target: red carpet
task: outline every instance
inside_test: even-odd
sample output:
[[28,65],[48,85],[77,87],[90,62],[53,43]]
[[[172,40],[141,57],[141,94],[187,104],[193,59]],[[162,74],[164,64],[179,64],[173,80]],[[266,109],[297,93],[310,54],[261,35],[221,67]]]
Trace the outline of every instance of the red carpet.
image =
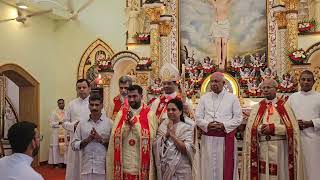
[[42,166],[35,168],[36,171],[42,175],[45,180],[65,180],[65,168],[53,168],[53,167],[49,165],[45,165],[43,166]]

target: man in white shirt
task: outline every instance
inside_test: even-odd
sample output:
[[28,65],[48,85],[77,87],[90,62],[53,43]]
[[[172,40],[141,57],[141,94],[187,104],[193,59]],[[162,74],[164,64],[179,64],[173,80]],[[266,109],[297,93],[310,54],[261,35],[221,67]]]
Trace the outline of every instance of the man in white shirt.
[[43,177],[34,170],[31,166],[32,160],[33,162],[33,157],[37,155],[39,150],[40,143],[39,130],[38,132],[37,127],[34,123],[28,122],[19,122],[10,127],[8,132],[8,136],[9,142],[12,148],[13,154],[9,156],[6,156],[0,159],[0,179],[3,180],[43,180]]
[[320,153],[319,155],[320,149],[320,94],[312,89],[315,82],[314,76],[311,71],[306,70],[301,73],[300,80],[301,91],[295,93],[290,96],[288,100],[288,103],[292,110],[298,122],[301,132],[301,146],[305,161],[304,162],[306,175],[308,180],[314,180],[319,179]]
[[225,81],[223,73],[219,72],[214,72],[210,81],[212,91],[205,94],[201,97],[195,113],[196,123],[202,133],[200,145],[201,147],[200,172],[202,180],[234,180],[238,179],[237,171],[236,156],[237,151],[235,138],[236,128],[242,123],[242,112],[238,98],[224,89]]
[[101,113],[103,106],[102,98],[99,95],[95,94],[90,96],[89,101],[89,108],[91,112],[90,117],[86,120],[81,121],[78,126],[74,135],[71,145],[74,151],[81,151],[81,173],[80,180],[106,180],[106,156],[107,148],[112,127],[112,122],[106,115]]
[[[73,139],[73,136],[77,126],[80,121],[89,119],[90,111],[88,105],[89,107],[89,97],[91,90],[89,82],[85,79],[79,79],[76,84],[76,86],[78,97],[70,102],[67,107],[65,113],[63,127],[69,132],[70,138],[71,139]],[[79,180],[80,178],[80,156],[78,151],[73,151],[71,147],[71,143],[70,142],[68,149],[68,158],[66,172],[66,180]]]
[[59,99],[57,102],[58,108],[57,108],[51,113],[49,121],[50,126],[52,130],[51,135],[51,139],[49,151],[49,155],[48,164],[53,164],[56,168],[58,165],[62,165],[65,161],[64,162],[65,148],[65,132],[63,127],[62,126],[64,115],[64,108],[65,104],[63,99]]

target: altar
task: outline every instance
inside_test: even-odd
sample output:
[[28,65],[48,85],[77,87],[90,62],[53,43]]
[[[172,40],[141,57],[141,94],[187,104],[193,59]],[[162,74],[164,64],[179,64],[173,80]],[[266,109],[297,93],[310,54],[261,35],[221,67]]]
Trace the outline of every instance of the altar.
[[[253,8],[248,1],[228,3],[224,19],[228,21],[228,27],[221,34],[217,28],[213,28],[212,22],[219,14],[212,13],[214,6],[205,0],[201,1],[184,0],[176,1],[147,1],[127,0],[125,12],[128,18],[126,23],[128,32],[127,39],[127,51],[114,52],[110,46],[101,39],[94,41],[86,50],[82,56],[78,70],[78,78],[86,78],[90,80],[95,88],[99,88],[105,99],[105,107],[108,107],[108,102],[117,95],[118,91],[117,81],[120,76],[127,75],[131,76],[137,84],[143,85],[145,91],[145,101],[161,93],[161,80],[157,77],[162,64],[169,62],[177,66],[183,74],[180,84],[183,88],[187,97],[196,101],[207,89],[210,74],[216,71],[224,71],[227,82],[225,88],[246,101],[254,101],[262,96],[259,86],[264,79],[271,78],[279,82],[279,93],[289,94],[298,91],[297,79],[301,70],[310,69],[314,71],[318,79],[320,65],[314,59],[318,56],[316,52],[320,47],[317,43],[305,50],[299,48],[298,40],[300,34],[316,31],[316,29],[298,29],[303,24],[307,23],[301,20],[308,17],[302,10],[298,10],[298,4],[294,1],[287,2],[259,0]],[[254,9],[257,16],[251,14]],[[240,8],[246,11],[236,11]],[[201,11],[203,17],[198,16]],[[245,30],[250,28],[250,33]],[[189,7],[194,7],[193,11]]]

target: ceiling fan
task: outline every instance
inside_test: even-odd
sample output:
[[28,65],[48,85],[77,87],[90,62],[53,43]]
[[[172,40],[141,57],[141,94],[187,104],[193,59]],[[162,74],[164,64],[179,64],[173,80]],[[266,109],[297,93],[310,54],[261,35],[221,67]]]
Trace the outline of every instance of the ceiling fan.
[[94,0],[88,0],[83,4],[80,7],[77,11],[75,11],[74,4],[74,0],[66,0],[68,1],[64,4],[62,4],[54,0],[31,0],[31,2],[38,3],[51,3],[55,5],[61,9],[65,10],[66,11],[70,14],[70,17],[66,20],[76,20],[80,12],[87,8]]
[[16,21],[21,23],[25,23],[25,21],[29,18],[36,16],[40,16],[45,14],[53,12],[52,11],[52,9],[40,11],[32,13],[25,15],[24,15],[19,7],[17,7],[17,15],[18,15],[17,17],[8,19],[0,20],[0,23],[16,20]]
[[94,0],[88,0],[83,4],[80,7],[76,12],[74,9],[74,5],[73,0],[68,0],[67,3],[67,7],[71,15],[68,20],[73,20],[77,19],[78,16],[80,12],[87,8],[91,3],[93,3]]

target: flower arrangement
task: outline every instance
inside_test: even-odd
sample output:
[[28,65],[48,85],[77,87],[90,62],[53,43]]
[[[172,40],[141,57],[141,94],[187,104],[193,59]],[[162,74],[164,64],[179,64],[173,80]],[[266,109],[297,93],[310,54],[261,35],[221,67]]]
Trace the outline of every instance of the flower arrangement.
[[137,33],[136,38],[138,42],[143,43],[149,43],[150,41],[150,34],[148,33]]
[[150,70],[152,62],[150,58],[146,57],[141,57],[137,65],[137,70]]
[[296,50],[291,53],[288,54],[289,58],[293,64],[303,64],[305,63],[307,59],[306,58],[306,54],[304,50],[300,49],[298,50]]
[[314,31],[314,29],[316,26],[316,21],[314,20],[310,20],[308,21],[303,21],[298,23],[298,29],[300,33],[302,33]]

